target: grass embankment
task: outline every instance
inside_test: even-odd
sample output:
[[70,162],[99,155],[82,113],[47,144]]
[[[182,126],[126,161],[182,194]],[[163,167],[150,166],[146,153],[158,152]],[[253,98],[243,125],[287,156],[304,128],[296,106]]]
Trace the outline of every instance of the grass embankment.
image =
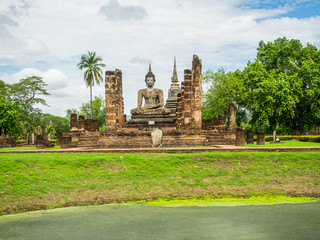
[[220,198],[237,198],[290,196],[295,197],[302,196],[320,198],[320,152],[250,153],[246,152],[242,153],[219,152],[217,153],[174,154],[154,154],[150,153],[134,154],[72,153],[30,153],[20,154],[4,153],[0,154],[0,208],[1,214],[76,205],[101,204],[115,202],[163,199],[191,198],[195,199]]

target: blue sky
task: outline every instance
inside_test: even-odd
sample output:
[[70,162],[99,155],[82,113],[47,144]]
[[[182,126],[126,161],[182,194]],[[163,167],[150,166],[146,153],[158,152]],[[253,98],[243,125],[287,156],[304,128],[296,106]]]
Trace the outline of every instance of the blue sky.
[[[122,69],[123,73],[125,112],[129,113],[132,108],[136,107],[138,89],[144,88],[144,77],[148,69],[148,64],[152,62],[152,69],[157,78],[156,87],[164,90],[165,97],[170,86],[174,56],[176,56],[179,81],[183,80],[183,70],[191,67],[192,55],[197,54],[202,60],[204,70],[215,70],[221,67],[231,70],[243,68],[249,60],[254,60],[259,41],[272,41],[279,37],[299,39],[303,44],[310,43],[320,47],[320,0],[315,1],[301,0],[294,1],[216,0],[163,0],[159,1],[137,0],[75,0],[71,1],[57,0],[5,0],[0,3],[0,79],[12,84],[22,78],[34,75],[41,76],[48,84],[48,91],[52,94],[45,98],[51,107],[41,107],[44,112],[64,116],[66,109],[79,107],[82,103],[89,100],[89,91],[84,84],[82,73],[76,66],[82,54],[95,50],[107,66],[104,70]],[[104,95],[104,85],[93,87],[94,95]]]
[[318,16],[320,15],[320,1],[303,1],[305,0],[299,1],[272,1],[266,0],[264,1],[249,1],[246,3],[241,4],[240,7],[247,7],[251,9],[268,9],[287,8],[288,10],[286,13],[279,15],[283,17],[298,18],[304,18]]

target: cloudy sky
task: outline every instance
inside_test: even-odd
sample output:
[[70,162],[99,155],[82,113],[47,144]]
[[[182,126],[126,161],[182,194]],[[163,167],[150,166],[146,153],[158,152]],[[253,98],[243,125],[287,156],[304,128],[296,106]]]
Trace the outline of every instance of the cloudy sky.
[[[44,112],[64,117],[67,108],[78,108],[84,102],[89,101],[89,89],[84,85],[83,74],[76,66],[82,54],[93,51],[102,57],[106,66],[102,71],[120,69],[123,73],[123,84],[125,103],[125,112],[129,113],[137,104],[137,90],[145,87],[144,77],[148,69],[148,64],[152,63],[152,70],[156,77],[156,87],[163,89],[166,98],[171,79],[174,55],[176,56],[179,81],[183,80],[183,70],[191,67],[192,55],[197,54],[202,59],[203,71],[214,70],[223,67],[229,70],[242,69],[248,61],[254,59],[259,41],[272,41],[279,37],[299,39],[303,44],[310,43],[320,48],[320,0],[287,0],[283,1],[257,0],[165,0],[158,1],[143,0],[23,0],[2,0],[0,4],[0,79],[8,83],[13,83],[23,78],[34,75],[41,76],[48,84],[48,91],[52,94],[45,98],[51,107],[41,107]],[[94,86],[93,91],[94,95],[104,95],[104,84]]]

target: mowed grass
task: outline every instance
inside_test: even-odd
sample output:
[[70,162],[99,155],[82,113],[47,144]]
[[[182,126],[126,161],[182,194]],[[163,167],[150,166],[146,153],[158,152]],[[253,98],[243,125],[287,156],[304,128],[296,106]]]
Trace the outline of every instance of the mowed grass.
[[283,140],[285,141],[281,141],[281,143],[275,143],[265,142],[265,145],[256,145],[256,143],[252,144],[245,144],[244,148],[245,147],[253,147],[257,148],[266,147],[271,148],[288,147],[320,147],[320,143],[314,142],[304,142],[296,140]]
[[244,198],[264,196],[320,197],[320,152],[286,152],[280,153],[242,152],[218,152],[212,153],[175,154],[163,153],[120,154],[112,153],[26,153],[20,154],[0,153],[0,210],[2,214],[67,206],[97,204],[132,201],[164,199],[168,200],[186,198],[200,199],[207,198]]

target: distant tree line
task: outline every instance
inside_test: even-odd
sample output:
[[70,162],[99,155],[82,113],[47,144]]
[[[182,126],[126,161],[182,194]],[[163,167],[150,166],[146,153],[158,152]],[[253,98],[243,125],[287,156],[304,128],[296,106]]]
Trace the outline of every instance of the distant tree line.
[[18,83],[8,84],[0,80],[0,136],[10,136],[14,138],[22,137],[30,142],[30,137],[32,133],[36,133],[38,125],[39,126],[54,134],[58,132],[68,132],[70,129],[70,113],[78,113],[78,115],[83,115],[87,118],[91,118],[91,115],[98,120],[102,131],[105,123],[105,100],[100,96],[96,96],[92,102],[91,101],[84,103],[77,109],[68,109],[67,112],[66,117],[55,116],[47,113],[43,113],[40,109],[36,107],[39,104],[48,106],[43,96],[49,95],[46,84],[41,77],[36,76],[20,79]]
[[[65,131],[69,131],[69,121],[64,118],[43,113],[40,109],[35,107],[37,104],[48,106],[47,102],[41,97],[49,94],[46,88],[47,85],[40,76],[31,76],[21,80],[17,83],[12,84],[8,84],[0,80],[0,135],[9,135],[15,138],[22,136],[29,141],[31,134],[36,132],[38,126],[45,128],[52,132]],[[51,120],[51,127],[49,126]]]
[[303,46],[299,40],[289,40],[285,38],[277,38],[274,42],[260,42],[257,51],[256,59],[252,62],[248,62],[247,66],[243,70],[229,71],[222,68],[214,72],[208,71],[202,75],[205,83],[209,84],[209,89],[204,93],[203,111],[203,115],[207,120],[220,114],[227,114],[229,102],[234,102],[238,105],[237,116],[237,125],[246,124],[257,129],[267,129],[270,131],[281,128],[293,134],[297,134],[311,130],[320,125],[320,51],[314,46],[310,44]]

